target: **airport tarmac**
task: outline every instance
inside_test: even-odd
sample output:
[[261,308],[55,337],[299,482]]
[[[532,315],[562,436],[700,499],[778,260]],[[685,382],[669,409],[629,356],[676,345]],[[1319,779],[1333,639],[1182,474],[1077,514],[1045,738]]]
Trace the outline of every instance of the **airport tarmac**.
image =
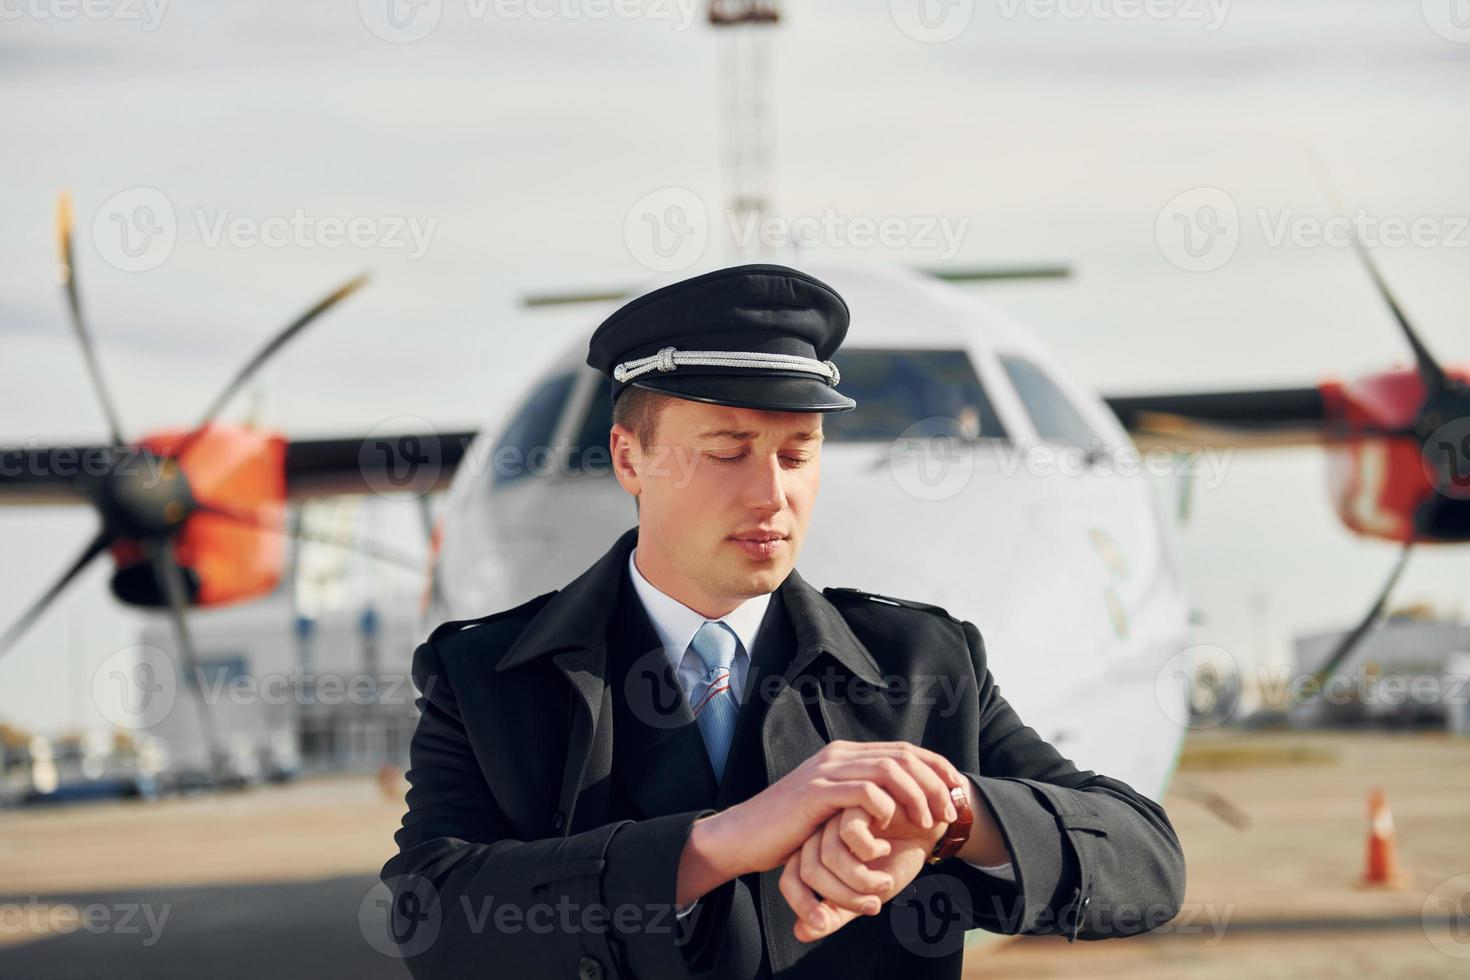
[[[1192,736],[1166,805],[1187,852],[1189,879],[1184,916],[1156,934],[1097,944],[1034,937],[971,950],[965,976],[1070,977],[1117,971],[1140,977],[1217,976],[1464,976],[1470,965],[1470,877],[1464,834],[1470,829],[1470,740],[1423,734],[1343,733],[1253,733],[1218,731]],[[406,977],[402,964],[376,950],[357,923],[359,912],[372,904],[377,869],[388,855],[402,809],[367,778],[334,776],[236,794],[139,804],[106,804],[0,813],[0,976],[44,980],[55,977],[186,978]],[[1399,857],[1410,879],[1399,891],[1357,888],[1365,858],[1368,789],[1383,786],[1395,820]]]

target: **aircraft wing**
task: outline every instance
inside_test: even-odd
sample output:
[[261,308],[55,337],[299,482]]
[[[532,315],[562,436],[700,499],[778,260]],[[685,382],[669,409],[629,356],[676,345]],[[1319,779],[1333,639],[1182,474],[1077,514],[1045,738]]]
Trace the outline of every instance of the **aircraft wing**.
[[1253,390],[1104,396],[1105,401],[1141,448],[1179,448],[1232,447],[1248,449],[1284,447],[1319,446],[1328,441],[1328,417],[1321,388],[1314,387]]
[[396,488],[426,492],[444,487],[464,457],[477,432],[468,430],[427,435],[403,434],[390,436],[350,437],[303,440],[292,439],[288,445],[285,464],[288,498],[391,491]]
[[[410,490],[420,493],[442,488],[452,476],[476,433],[470,430],[432,434],[402,434],[289,440],[285,456],[286,491],[290,500],[329,495]],[[131,453],[143,467],[149,465],[138,447],[98,445],[0,446],[0,506],[87,504],[87,477],[103,475]]]

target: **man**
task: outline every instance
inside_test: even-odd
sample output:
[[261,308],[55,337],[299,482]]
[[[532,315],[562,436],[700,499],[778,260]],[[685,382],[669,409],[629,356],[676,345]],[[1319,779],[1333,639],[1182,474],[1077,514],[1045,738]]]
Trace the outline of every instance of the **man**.
[[1185,875],[1179,844],[1162,809],[1121,782],[1076,768],[1020,721],[997,691],[979,629],[933,606],[843,589],[814,590],[794,569],[818,496],[822,413],[854,409],[831,359],[848,330],[848,307],[827,284],[783,266],[749,265],[705,274],[631,300],[593,333],[587,362],[612,380],[612,469],[634,501],[638,520],[599,561],[565,588],[479,620],[443,624],[414,655],[421,718],[412,742],[407,813],[382,876],[394,891],[391,929],[413,975],[611,978],[959,976],[966,929],[1102,938],[1147,931],[1178,912]]

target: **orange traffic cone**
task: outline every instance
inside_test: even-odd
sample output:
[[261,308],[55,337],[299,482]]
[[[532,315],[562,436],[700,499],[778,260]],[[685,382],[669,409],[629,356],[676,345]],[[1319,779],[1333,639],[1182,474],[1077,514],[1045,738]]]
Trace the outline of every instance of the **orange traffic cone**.
[[1410,877],[1399,868],[1393,819],[1382,787],[1375,787],[1369,793],[1369,831],[1366,867],[1361,883],[1362,887],[1401,889],[1408,885]]

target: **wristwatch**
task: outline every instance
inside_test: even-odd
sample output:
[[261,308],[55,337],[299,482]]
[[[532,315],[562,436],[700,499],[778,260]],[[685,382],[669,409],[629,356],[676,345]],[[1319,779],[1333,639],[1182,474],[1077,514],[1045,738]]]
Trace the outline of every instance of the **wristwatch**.
[[935,845],[926,863],[932,865],[937,864],[959,852],[970,836],[973,823],[973,813],[969,804],[966,789],[962,787],[952,787],[949,792],[958,817],[947,829],[945,834]]

